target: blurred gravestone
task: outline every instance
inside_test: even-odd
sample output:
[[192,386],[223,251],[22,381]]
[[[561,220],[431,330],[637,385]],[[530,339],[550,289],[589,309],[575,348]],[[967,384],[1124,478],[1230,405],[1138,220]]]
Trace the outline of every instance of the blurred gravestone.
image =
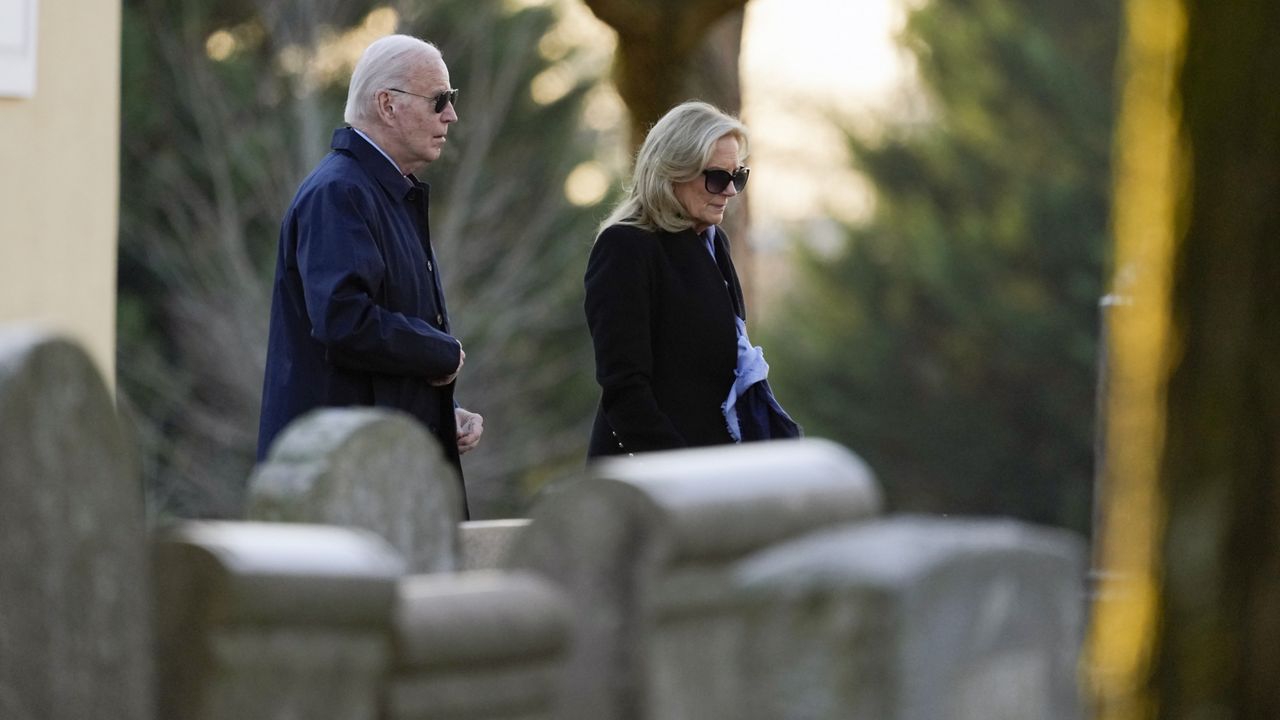
[[370,407],[315,410],[290,424],[272,447],[267,459],[256,468],[250,481],[248,517],[253,520],[329,524],[365,528],[381,535],[406,559],[411,573],[453,571],[458,565],[458,525],[462,518],[459,481],[453,467],[445,460],[436,440],[408,414]]
[[402,581],[395,633],[396,659],[385,702],[386,720],[512,720],[556,720],[555,691],[570,640],[569,606],[559,589],[533,574],[486,572],[411,576]]
[[143,495],[135,459],[118,422],[112,397],[87,354],[74,344],[30,329],[0,329],[0,718],[7,720],[78,720],[91,717],[136,720],[151,718],[151,666]]
[[561,585],[573,604],[574,642],[565,676],[561,679],[562,718],[604,720],[659,718],[666,720],[729,718],[743,692],[734,659],[740,655],[743,632],[729,573],[734,562],[759,549],[822,527],[866,517],[879,511],[879,493],[868,470],[856,456],[835,444],[812,439],[659,453],[603,461],[590,468],[588,478],[547,497],[533,511],[533,521],[513,550],[511,566],[537,571]]
[[1075,676],[1081,639],[1085,573],[1082,542],[1070,534],[1009,521],[956,521],[906,516],[826,531],[769,549],[741,564],[737,571],[742,587],[754,595],[749,614],[750,642],[742,658],[748,692],[743,718],[764,720],[1077,720],[1082,716]]
[[460,564],[462,570],[485,570],[505,567],[511,551],[519,542],[530,523],[529,519],[506,519],[502,520],[467,521],[460,524]]
[[326,720],[375,720],[391,657],[390,639],[401,560],[385,542],[368,531],[314,525],[213,522],[183,523],[158,534],[153,546],[156,587],[160,717],[169,720],[240,720],[251,718]]

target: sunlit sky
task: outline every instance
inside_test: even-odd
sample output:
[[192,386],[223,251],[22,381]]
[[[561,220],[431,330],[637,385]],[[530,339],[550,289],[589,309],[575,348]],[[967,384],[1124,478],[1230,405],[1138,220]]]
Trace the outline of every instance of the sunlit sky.
[[741,67],[744,98],[743,116],[753,136],[751,205],[754,221],[765,231],[772,224],[830,215],[845,220],[854,220],[866,212],[868,200],[865,189],[849,166],[841,136],[830,121],[834,115],[864,119],[888,109],[911,79],[910,66],[894,42],[904,13],[902,0],[752,0],[747,6]]

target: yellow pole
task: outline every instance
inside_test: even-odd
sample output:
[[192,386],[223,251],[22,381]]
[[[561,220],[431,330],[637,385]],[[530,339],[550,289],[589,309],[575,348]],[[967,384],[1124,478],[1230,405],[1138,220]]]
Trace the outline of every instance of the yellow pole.
[[1160,551],[1165,511],[1160,479],[1165,423],[1165,390],[1177,338],[1170,336],[1171,278],[1174,254],[1181,237],[1180,210],[1187,176],[1177,83],[1185,48],[1186,16],[1182,0],[1127,0],[1126,9],[1127,34],[1120,61],[1121,102],[1116,134],[1113,227],[1116,252],[1116,289],[1131,301],[1116,309],[1109,324],[1110,372],[1107,401],[1106,465],[1102,490],[1101,576],[1088,640],[1087,675],[1098,720],[1133,720],[1154,718],[1157,708],[1150,681],[1159,613]]

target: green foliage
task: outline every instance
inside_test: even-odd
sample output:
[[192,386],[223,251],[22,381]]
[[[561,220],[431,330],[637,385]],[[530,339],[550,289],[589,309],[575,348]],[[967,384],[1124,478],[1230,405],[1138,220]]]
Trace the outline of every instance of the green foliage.
[[[235,515],[252,463],[279,221],[298,183],[327,149],[332,129],[341,125],[350,66],[332,62],[343,42],[360,49],[383,30],[344,40],[345,35],[388,15],[383,3],[336,0],[246,0],[213,4],[176,0],[126,0],[124,4],[122,188],[118,359],[122,400],[133,408],[144,443],[145,473],[158,511],[186,516]],[[582,262],[602,208],[577,208],[564,199],[566,175],[595,152],[600,139],[579,122],[586,92],[599,76],[581,76],[570,93],[544,106],[530,99],[529,82],[552,63],[538,53],[538,43],[557,21],[551,7],[509,11],[501,0],[399,3],[396,30],[436,42],[446,57],[453,85],[462,89],[456,124],[443,157],[419,174],[432,185],[432,238],[446,276],[450,311],[469,356],[458,389],[462,404],[486,416],[486,441],[464,461],[481,515],[513,512],[523,503],[526,480],[582,463],[593,394],[589,340],[581,326],[580,281]]]
[[857,167],[876,189],[875,209],[868,222],[845,230],[843,243],[833,254],[802,247],[797,287],[772,328],[770,350],[776,388],[810,434],[832,437],[857,450],[874,467],[896,509],[953,513],[1000,513],[1084,530],[1089,520],[1097,330],[1108,208],[1112,74],[1118,36],[1118,4],[1111,0],[1013,2],[1009,0],[934,0],[911,13],[903,40],[916,57],[929,108],[926,123],[891,125],[876,138],[850,130],[847,138]]

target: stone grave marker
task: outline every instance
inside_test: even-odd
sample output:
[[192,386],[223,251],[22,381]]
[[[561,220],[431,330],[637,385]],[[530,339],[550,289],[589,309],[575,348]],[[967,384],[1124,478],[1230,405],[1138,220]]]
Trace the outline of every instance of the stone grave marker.
[[331,526],[206,521],[182,523],[157,533],[153,548],[156,585],[159,717],[169,720],[242,720],[249,717],[282,720],[377,720],[380,696],[391,664],[391,637],[398,582],[405,565],[386,542],[369,531]]
[[152,716],[152,675],[144,498],[134,451],[119,422],[111,395],[88,355],[75,343],[33,328],[0,327],[0,718],[7,720],[79,720],[96,717],[123,720],[149,720]]
[[1080,720],[1082,711],[1075,676],[1083,631],[1085,565],[1082,541],[1069,533],[1006,520],[958,520],[904,516],[823,531],[764,551],[741,563],[735,572],[742,587],[755,597],[748,614],[749,640],[742,658],[748,691],[740,718],[767,720]]
[[558,679],[570,641],[569,605],[558,589],[547,581],[528,573],[482,572],[408,576],[401,584],[395,636],[396,659],[386,698],[386,720],[511,720],[557,720],[555,699]]
[[531,522],[527,519],[502,519],[496,520],[464,521],[460,526],[460,544],[461,570],[485,570],[505,567],[512,549],[519,543],[524,531]]
[[589,468],[587,478],[545,498],[534,509],[531,524],[513,550],[511,566],[539,572],[561,586],[572,603],[575,640],[561,685],[562,718],[601,720],[710,720],[735,704],[743,692],[735,666],[728,661],[741,653],[742,626],[730,570],[738,560],[762,548],[826,526],[860,519],[878,512],[881,497],[868,469],[855,455],[830,441],[799,440],[648,454],[600,462]]
[[458,525],[462,518],[459,480],[433,437],[408,414],[377,408],[332,408],[313,411],[290,424],[272,447],[266,460],[256,468],[249,482],[248,518],[261,521],[314,523],[366,528],[382,536],[405,558],[411,573],[452,571],[458,568]]

